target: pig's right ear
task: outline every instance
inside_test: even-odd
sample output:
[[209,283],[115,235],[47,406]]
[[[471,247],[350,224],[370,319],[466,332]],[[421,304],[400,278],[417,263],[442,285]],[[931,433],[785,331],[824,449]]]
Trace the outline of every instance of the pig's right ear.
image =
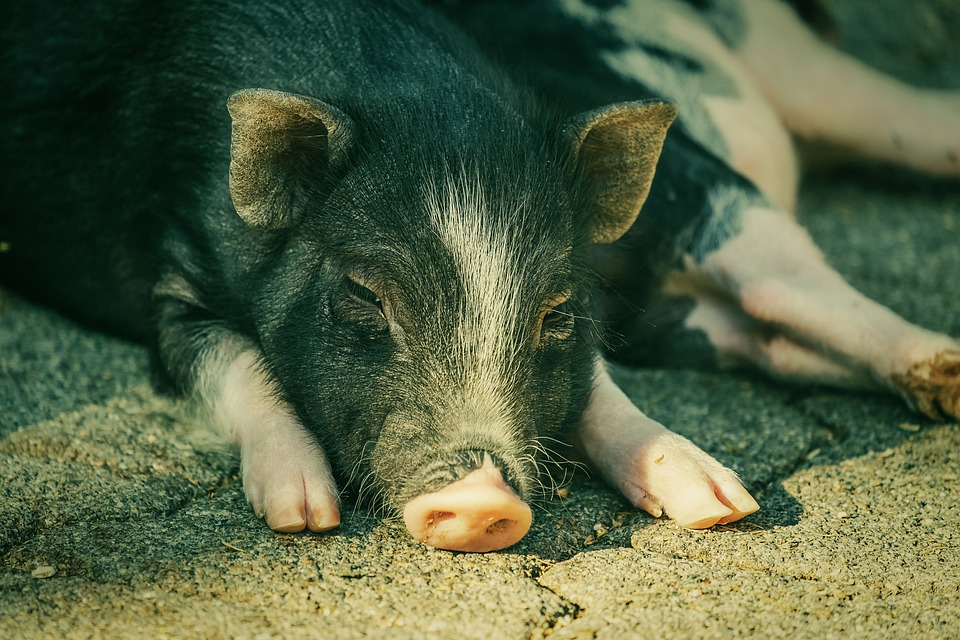
[[229,186],[234,205],[241,218],[253,227],[272,229],[288,228],[299,219],[308,202],[313,182],[320,179],[343,162],[353,139],[353,121],[338,109],[313,98],[265,89],[250,89],[231,94],[226,105],[232,118],[232,132]]
[[648,194],[667,130],[677,116],[677,107],[670,102],[648,101],[618,103],[575,116],[564,128],[575,163],[593,194],[591,241],[601,243],[611,243],[621,237],[633,224]]

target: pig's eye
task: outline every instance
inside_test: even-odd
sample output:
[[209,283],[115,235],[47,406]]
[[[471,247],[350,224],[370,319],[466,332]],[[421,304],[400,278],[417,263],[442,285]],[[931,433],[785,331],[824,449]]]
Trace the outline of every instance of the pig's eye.
[[383,305],[380,299],[372,290],[350,278],[346,278],[346,287],[349,294],[353,299],[360,303],[369,307],[377,312],[381,318],[385,318]]
[[551,340],[562,340],[567,338],[573,333],[574,319],[575,317],[572,311],[570,303],[565,300],[549,308],[542,317],[540,325],[540,333],[539,340],[541,344],[546,341]]

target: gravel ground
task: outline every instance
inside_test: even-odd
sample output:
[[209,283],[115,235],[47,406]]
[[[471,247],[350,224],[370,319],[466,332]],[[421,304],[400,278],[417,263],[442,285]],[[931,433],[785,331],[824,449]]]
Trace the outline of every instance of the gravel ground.
[[[568,497],[539,507],[531,533],[511,550],[481,556],[432,550],[410,540],[402,528],[362,510],[346,510],[343,527],[328,535],[275,534],[254,518],[243,498],[237,455],[179,407],[149,391],[146,351],[80,327],[0,291],[0,638],[561,638],[724,638],[741,636],[773,638],[960,638],[960,427],[921,420],[892,397],[777,385],[754,375],[617,369],[617,378],[643,408],[738,470],[760,499],[762,510],[743,522],[707,531],[689,531],[630,509],[617,495],[588,477],[575,477]],[[887,170],[813,176],[804,186],[799,216],[835,264],[858,287],[918,323],[960,337],[960,188]],[[929,87],[960,87],[960,4],[954,0],[859,3],[831,1],[842,35],[840,45],[885,70]]]

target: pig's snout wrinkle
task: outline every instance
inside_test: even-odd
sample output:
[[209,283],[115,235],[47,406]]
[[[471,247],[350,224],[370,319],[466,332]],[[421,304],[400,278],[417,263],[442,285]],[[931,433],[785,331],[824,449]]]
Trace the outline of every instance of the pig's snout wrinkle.
[[428,545],[452,551],[485,552],[503,549],[516,543],[527,533],[532,522],[532,510],[510,487],[489,455],[485,453],[483,465],[459,480],[438,491],[418,496],[409,502],[404,509],[404,520],[408,530],[415,538]]

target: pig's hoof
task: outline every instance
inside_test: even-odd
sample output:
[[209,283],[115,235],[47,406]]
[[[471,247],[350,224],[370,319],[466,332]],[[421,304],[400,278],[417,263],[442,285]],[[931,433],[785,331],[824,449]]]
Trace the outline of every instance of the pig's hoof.
[[894,385],[915,409],[934,420],[960,420],[960,350],[947,350],[931,358],[914,364],[904,374],[894,375],[892,379]]
[[271,529],[280,532],[297,532],[306,529],[316,532],[326,531],[339,526],[340,518],[336,487],[325,459],[305,456],[295,460],[276,461],[274,466],[244,465],[244,486],[247,497],[257,515],[264,518]]
[[532,520],[531,508],[504,482],[501,473],[494,465],[489,456],[485,456],[484,465],[441,490],[416,497],[405,506],[403,515],[408,531],[417,539],[430,546],[453,551],[485,552],[503,549],[519,541],[529,530]]
[[734,522],[758,510],[760,506],[741,484],[735,473],[725,467],[683,437],[670,432],[664,432],[649,439],[636,448],[627,467],[618,471],[618,485],[629,500],[656,517],[665,514],[684,527],[698,529]]

